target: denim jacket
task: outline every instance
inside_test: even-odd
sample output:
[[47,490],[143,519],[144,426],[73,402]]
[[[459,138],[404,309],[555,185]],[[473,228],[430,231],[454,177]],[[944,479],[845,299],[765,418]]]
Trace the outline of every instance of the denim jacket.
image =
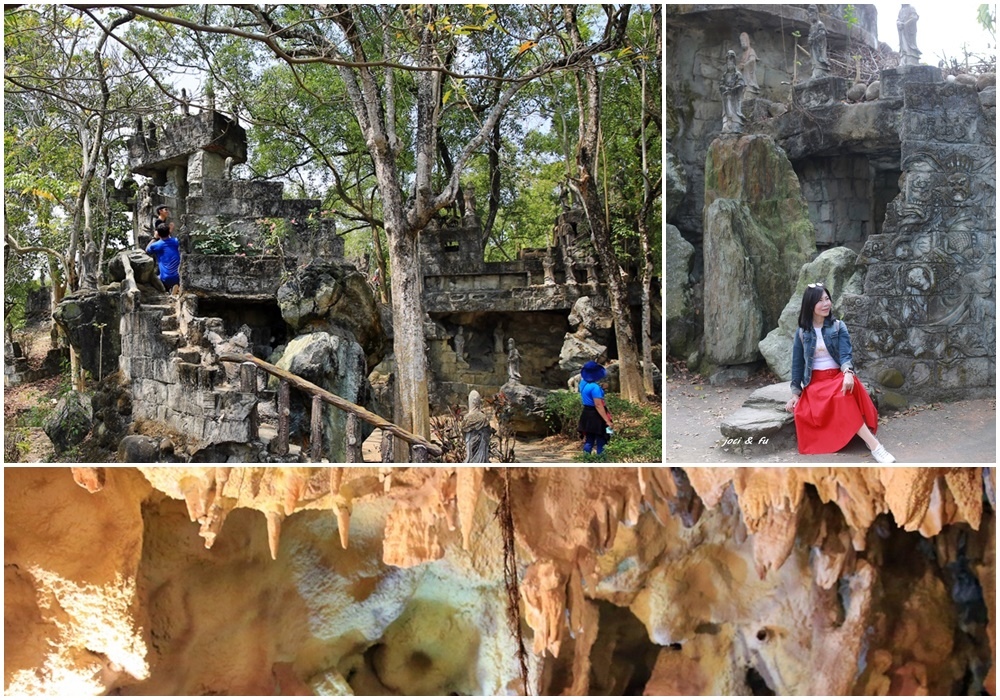
[[[803,388],[810,383],[816,342],[816,331],[796,328],[793,341],[791,384],[791,390],[794,395],[801,395]],[[822,331],[825,344],[833,360],[839,364],[842,372],[853,369],[853,357],[851,341],[846,325],[841,321],[828,316],[824,321]]]

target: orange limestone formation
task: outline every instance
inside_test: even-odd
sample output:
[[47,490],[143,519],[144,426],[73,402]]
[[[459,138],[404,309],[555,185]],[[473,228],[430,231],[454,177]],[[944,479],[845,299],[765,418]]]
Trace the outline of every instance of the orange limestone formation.
[[571,694],[795,694],[802,695],[995,693],[996,564],[995,467],[774,468],[623,466],[601,468],[186,466],[5,468],[5,692],[9,694],[282,694]]

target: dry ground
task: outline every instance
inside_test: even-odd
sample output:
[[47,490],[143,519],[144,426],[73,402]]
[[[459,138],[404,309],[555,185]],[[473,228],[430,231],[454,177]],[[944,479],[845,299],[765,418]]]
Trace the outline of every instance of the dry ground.
[[[800,455],[793,445],[775,449],[764,447],[741,450],[725,446],[719,426],[723,418],[738,409],[755,388],[777,382],[773,375],[758,375],[745,383],[721,387],[711,386],[702,376],[691,374],[681,367],[676,367],[673,375],[664,381],[665,462],[678,464],[715,463],[806,463],[810,464],[875,463],[860,438],[856,438],[844,450],[832,455]],[[996,460],[996,398],[912,406],[903,412],[885,414],[880,417],[878,436],[899,463],[971,463],[994,464]]]

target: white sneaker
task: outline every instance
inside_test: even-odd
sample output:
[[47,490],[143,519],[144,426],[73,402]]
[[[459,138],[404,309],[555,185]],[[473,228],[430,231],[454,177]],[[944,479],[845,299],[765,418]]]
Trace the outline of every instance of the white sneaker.
[[870,450],[872,455],[875,460],[880,463],[894,463],[896,460],[885,448],[881,443],[874,450]]

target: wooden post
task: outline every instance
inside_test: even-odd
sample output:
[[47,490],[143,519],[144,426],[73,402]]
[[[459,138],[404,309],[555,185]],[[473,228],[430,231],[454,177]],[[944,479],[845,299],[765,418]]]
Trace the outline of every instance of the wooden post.
[[288,454],[289,450],[289,427],[290,405],[290,384],[286,381],[282,380],[279,385],[278,398],[278,417],[277,454],[283,456]]
[[362,446],[360,438],[360,428],[358,416],[348,413],[346,425],[346,448],[345,461],[348,463],[359,463],[363,461],[362,452]]
[[384,463],[391,463],[395,462],[394,455],[394,442],[392,434],[387,431],[383,431],[380,445],[381,461]]
[[[256,396],[257,392],[257,367],[253,363],[245,362],[240,365],[240,391],[244,393],[250,393]],[[259,416],[256,401],[249,415],[249,421],[250,435],[251,439],[256,439],[259,435]]]
[[315,463],[320,461],[322,456],[323,434],[322,409],[322,400],[317,396],[313,396],[311,408],[310,441],[310,460]]

